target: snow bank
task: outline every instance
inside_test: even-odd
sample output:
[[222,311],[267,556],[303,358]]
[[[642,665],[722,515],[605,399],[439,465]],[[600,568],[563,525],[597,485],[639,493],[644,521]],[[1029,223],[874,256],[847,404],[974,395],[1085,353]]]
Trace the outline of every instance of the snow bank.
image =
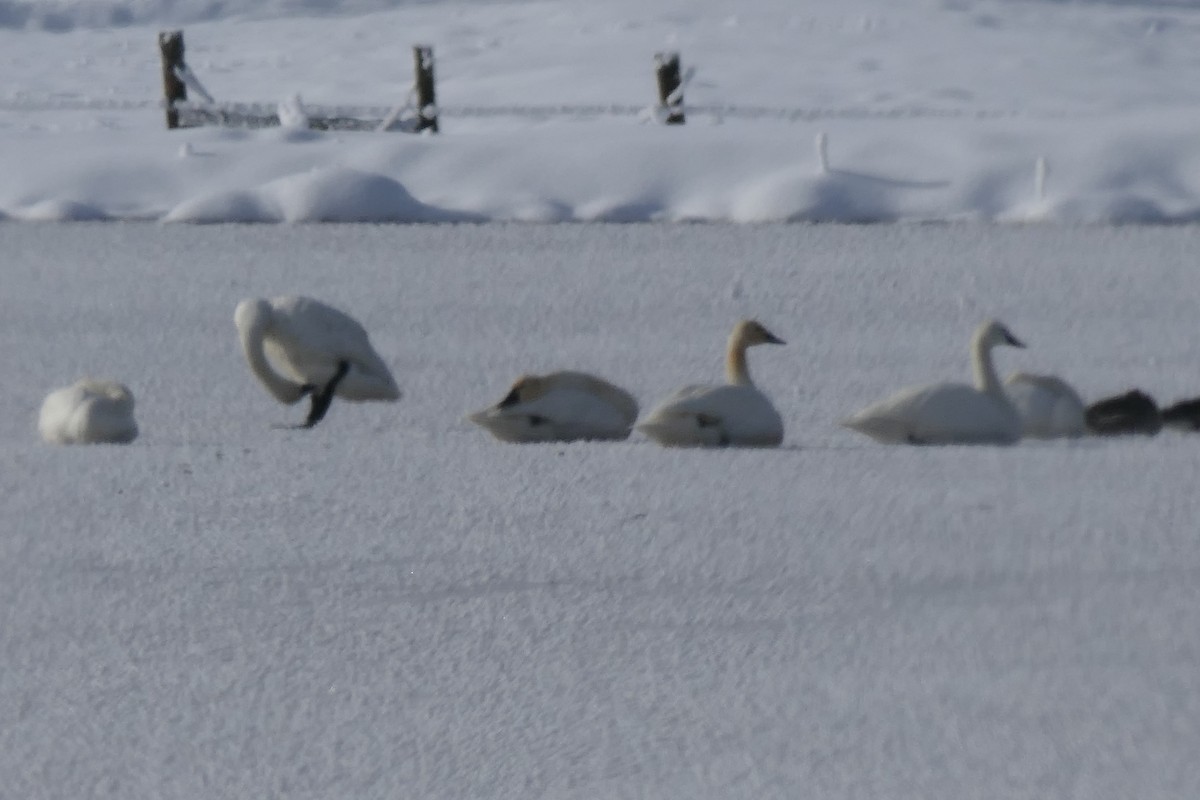
[[[18,220],[139,219],[203,222],[430,221],[835,221],[968,220],[989,222],[1156,223],[1200,220],[1200,148],[1193,109],[1200,106],[1200,3],[927,3],[922,0],[821,2],[799,8],[786,0],[747,0],[734,9],[722,0],[415,3],[401,0],[267,0],[250,6],[185,0],[0,2],[0,175],[0,216]],[[155,28],[185,22],[188,64],[218,101],[280,105],[288,127],[272,130],[164,130]],[[310,132],[304,121],[325,107],[387,108],[404,103],[411,79],[410,45],[421,41],[436,47],[440,135]],[[694,78],[687,84],[688,124],[671,128],[655,123],[652,56],[663,49],[679,49]],[[62,35],[45,33],[92,26],[91,31]]]

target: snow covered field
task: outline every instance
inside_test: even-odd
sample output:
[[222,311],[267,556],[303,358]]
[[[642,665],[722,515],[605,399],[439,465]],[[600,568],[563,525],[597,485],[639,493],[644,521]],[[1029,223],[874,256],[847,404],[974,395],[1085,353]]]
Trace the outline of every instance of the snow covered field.
[[[987,0],[508,0],[457,2],[386,0],[0,0],[0,337],[7,413],[0,426],[0,796],[27,798],[696,798],[794,798],[1175,800],[1200,796],[1200,438],[1182,435],[973,448],[887,448],[837,426],[835,421],[906,384],[968,377],[967,339],[981,318],[997,316],[1030,347],[996,353],[1001,369],[1060,374],[1091,400],[1139,386],[1164,403],[1200,394],[1195,352],[1197,228],[1076,224],[1200,220],[1200,4],[1183,0],[1072,3]],[[786,422],[785,446],[770,451],[664,451],[637,434],[620,445],[502,446],[462,417],[499,399],[517,374],[567,367],[595,371],[632,390],[645,409],[680,384],[719,379],[725,335],[742,316],[756,316],[789,344],[751,351],[751,370]],[[244,365],[231,316],[241,298],[304,292],[348,310],[364,323],[406,394],[398,404],[335,404],[310,432],[271,428],[304,415],[269,398]],[[442,135],[163,129],[156,33],[186,25],[188,62],[217,99],[385,107],[405,99],[413,43],[435,46]],[[50,447],[34,429],[42,397],[84,375],[122,379],[134,390],[141,436],[128,447]],[[652,55],[670,48],[694,69],[686,127],[655,125]],[[161,225],[142,222],[466,220],[504,225]],[[888,226],[744,224],[782,221],[902,221]],[[528,225],[556,221],[711,222],[718,224]]]
[[[1191,221],[1200,218],[1200,6],[1194,2],[1002,2],[998,0],[604,0],[410,3],[384,0],[268,0],[239,4],[190,0],[11,0],[0,7],[0,216],[21,220],[142,219],[253,221],[488,219],[537,221],[1038,220],[1066,222]],[[218,101],[278,103],[297,93],[310,104],[376,107],[379,114],[404,101],[411,82],[411,44],[435,47],[443,135],[417,138],[392,134],[164,129],[156,32],[184,24],[189,66]],[[675,49],[695,75],[685,90],[691,120],[679,129],[653,124],[653,55]],[[828,142],[824,167],[814,144],[822,133]]]
[[[1200,392],[1193,355],[1195,229],[941,226],[208,226],[0,225],[5,281],[0,306],[8,414],[0,420],[0,664],[0,774],[11,797],[832,798],[1185,798],[1200,794],[1200,562],[1197,438],[1168,432],[1151,439],[1020,444],[1010,448],[887,448],[835,426],[836,419],[903,384],[968,375],[966,338],[983,315],[1001,316],[1030,348],[999,353],[1000,366],[1059,373],[1091,399],[1138,385],[1165,401]],[[727,329],[742,315],[756,315],[789,343],[752,352],[750,366],[788,425],[785,447],[768,451],[667,451],[636,435],[621,445],[502,446],[461,416],[498,399],[517,372],[558,367],[590,368],[630,388],[645,407],[680,383],[718,379]],[[397,405],[338,403],[313,431],[272,430],[303,413],[272,401],[243,364],[231,315],[241,297],[304,291],[350,310],[365,323],[406,393]],[[52,447],[38,442],[33,422],[43,393],[87,373],[124,379],[136,394],[142,435],[132,446]]]

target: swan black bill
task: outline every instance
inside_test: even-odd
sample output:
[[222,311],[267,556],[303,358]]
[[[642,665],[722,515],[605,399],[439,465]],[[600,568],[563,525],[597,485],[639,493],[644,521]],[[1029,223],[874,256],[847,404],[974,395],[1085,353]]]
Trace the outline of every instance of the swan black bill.
[[511,391],[497,404],[497,408],[501,409],[513,406],[521,401],[519,387],[513,387]]

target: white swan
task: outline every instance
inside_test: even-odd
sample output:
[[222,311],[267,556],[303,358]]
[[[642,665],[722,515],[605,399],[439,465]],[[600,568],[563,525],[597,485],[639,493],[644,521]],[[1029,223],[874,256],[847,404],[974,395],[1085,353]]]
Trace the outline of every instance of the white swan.
[[312,427],[326,414],[334,395],[352,401],[396,401],[402,395],[389,369],[372,346],[366,332],[358,322],[335,308],[306,297],[284,296],[271,299],[247,299],[238,304],[234,317],[245,356],[254,374],[273,396],[283,404],[294,404],[306,395],[311,396],[311,408],[304,424],[295,427]]
[[726,346],[726,385],[695,385],[682,388],[658,405],[636,429],[664,446],[777,446],[783,441],[783,422],[770,400],[752,383],[747,364],[746,349],[761,344],[785,344],[757,321],[743,319],[734,327]]
[[138,428],[134,419],[134,398],[129,389],[122,384],[110,381],[83,379],[70,386],[51,392],[44,400],[39,413],[38,430],[45,441],[56,444],[125,443],[133,441],[138,436]]
[[884,443],[939,444],[1010,444],[1021,437],[1021,418],[1003,389],[992,362],[991,349],[997,345],[1025,347],[998,321],[986,321],[976,329],[971,346],[975,385],[944,383],[908,388],[870,406],[842,421],[843,425]]
[[587,440],[618,440],[627,438],[638,414],[637,402],[628,392],[598,377],[580,372],[561,371],[542,375],[525,375],[518,378],[504,398],[496,405],[467,416],[469,420],[485,428],[500,440],[508,442],[541,442]]
[[1083,436],[1087,431],[1085,416],[1085,404],[1073,387],[1056,376],[1038,375],[1021,372],[1013,372],[1005,379],[1005,390],[1022,419],[1022,436],[1043,439]]

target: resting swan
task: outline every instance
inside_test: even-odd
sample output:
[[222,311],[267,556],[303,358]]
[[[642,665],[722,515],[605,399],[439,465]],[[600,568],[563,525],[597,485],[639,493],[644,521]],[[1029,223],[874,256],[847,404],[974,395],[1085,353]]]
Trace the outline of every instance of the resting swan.
[[741,320],[734,328],[726,346],[726,385],[692,385],[680,389],[657,406],[637,429],[663,446],[736,446],[763,447],[779,445],[783,439],[783,424],[780,416],[768,398],[751,382],[745,350],[754,345],[785,343],[755,320]]
[[1200,398],[1195,398],[1175,403],[1161,412],[1161,419],[1164,426],[1184,431],[1195,431],[1200,430]]
[[1087,407],[1085,417],[1089,430],[1098,435],[1111,436],[1132,434],[1155,435],[1163,428],[1164,420],[1155,400],[1137,388],[1122,394],[1102,399]]
[[843,421],[843,425],[884,443],[935,444],[1012,444],[1020,438],[1022,425],[1020,416],[1004,391],[993,364],[990,350],[1000,344],[1021,348],[1025,347],[999,321],[985,321],[976,329],[971,346],[975,384],[943,383],[908,388],[872,405]]
[[1085,417],[1085,406],[1079,394],[1066,382],[1056,376],[1038,375],[1021,372],[1013,372],[1005,379],[1005,390],[1022,419],[1022,436],[1043,439],[1081,436],[1087,432]]
[[351,401],[396,401],[401,393],[389,369],[372,346],[366,332],[358,322],[335,308],[306,297],[284,296],[271,299],[247,299],[237,305],[234,317],[245,356],[253,373],[277,400],[290,406],[308,394],[311,399],[310,411],[301,428],[311,428],[323,418],[335,395]]
[[134,397],[127,387],[117,382],[87,379],[83,379],[71,386],[51,392],[45,399],[40,410],[38,425],[39,432],[46,442],[58,444],[129,443],[138,436],[138,428],[134,419]]
[[562,371],[541,375],[525,375],[518,378],[504,398],[496,405],[469,415],[469,420],[483,427],[501,441],[521,443],[586,440],[621,440],[627,438],[638,414],[637,401],[626,391],[598,377],[581,372]]

